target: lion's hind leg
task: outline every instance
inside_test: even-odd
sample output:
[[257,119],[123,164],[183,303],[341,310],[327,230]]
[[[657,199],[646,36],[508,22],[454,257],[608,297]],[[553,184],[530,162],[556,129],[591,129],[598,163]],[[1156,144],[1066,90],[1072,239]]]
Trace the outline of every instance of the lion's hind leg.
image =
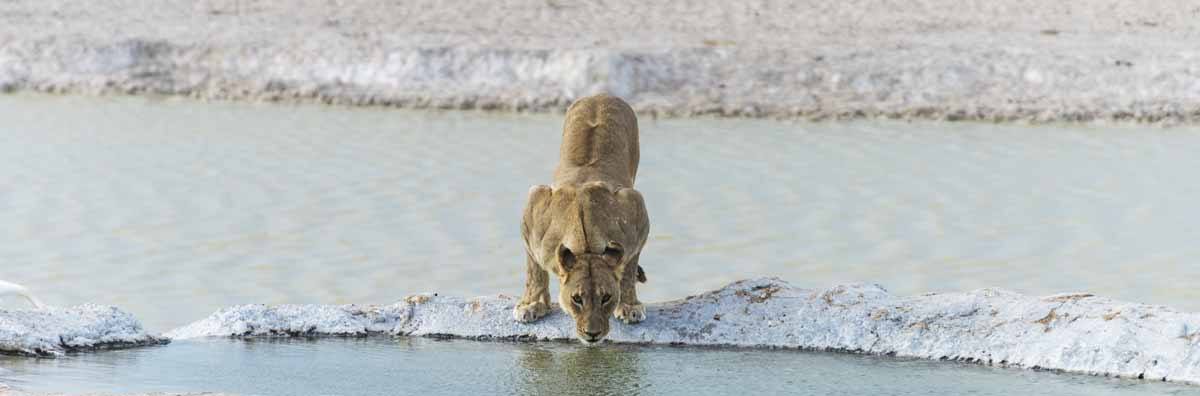
[[614,313],[615,317],[625,323],[630,324],[638,323],[644,320],[646,315],[644,305],[638,300],[636,290],[636,284],[639,282],[645,282],[645,277],[644,272],[638,263],[640,256],[635,257],[626,265],[625,272],[622,277],[620,285],[621,289],[621,299]]
[[527,276],[525,290],[521,299],[514,308],[513,314],[516,321],[524,323],[530,323],[538,320],[550,312],[549,274],[544,270],[527,254]]

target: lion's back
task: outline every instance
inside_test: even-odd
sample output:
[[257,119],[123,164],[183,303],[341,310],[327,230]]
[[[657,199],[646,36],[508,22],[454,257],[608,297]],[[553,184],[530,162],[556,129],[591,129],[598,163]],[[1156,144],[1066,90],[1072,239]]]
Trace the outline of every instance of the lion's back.
[[637,120],[633,109],[621,99],[610,95],[600,94],[579,99],[568,110],[564,123],[559,163],[555,173],[555,184],[581,184],[598,180],[632,188],[636,175],[640,154]]

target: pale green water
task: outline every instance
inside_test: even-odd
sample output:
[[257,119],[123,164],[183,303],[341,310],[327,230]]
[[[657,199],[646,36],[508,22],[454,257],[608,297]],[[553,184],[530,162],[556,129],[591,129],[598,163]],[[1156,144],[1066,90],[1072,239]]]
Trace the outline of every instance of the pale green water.
[[[151,330],[164,331],[203,317],[220,307],[246,303],[386,303],[423,290],[455,295],[518,294],[523,283],[519,214],[529,185],[549,182],[559,143],[560,117],[137,100],[0,95],[0,279],[23,283],[52,305],[115,304],[140,316]],[[651,281],[638,292],[649,301],[682,297],[751,276],[778,276],[800,286],[823,287],[846,281],[877,282],[900,294],[998,287],[1034,294],[1080,290],[1120,299],[1200,309],[1200,225],[1200,177],[1200,130],[875,122],[806,124],[756,120],[643,120],[639,188],[646,197],[653,228],[641,261]],[[810,353],[631,347],[580,349],[575,346],[371,339],[310,342],[181,342],[162,348],[80,355],[57,360],[1,359],[0,382],[31,390],[153,391],[227,391],[255,394],[434,394],[525,393],[571,389],[632,389],[647,394],[813,393],[820,394],[1153,394],[1191,392],[1193,388],[951,364]]]
[[1082,396],[1195,394],[1199,389],[1182,385],[985,367],[955,363],[807,352],[608,345],[593,348],[559,343],[523,344],[380,337],[363,339],[281,340],[225,340],[183,341],[164,347],[71,356],[53,360],[0,358],[0,381],[26,390],[77,392],[149,392],[220,391],[251,395],[489,395],[493,394],[536,395],[734,395],[818,394],[823,395],[1078,395]]
[[[118,305],[138,315],[152,330],[165,331],[203,317],[223,306],[247,303],[389,303],[411,293],[430,291],[467,297],[521,292],[524,262],[517,222],[529,185],[549,182],[559,143],[561,117],[429,112],[108,98],[0,96],[0,279],[26,284],[50,304],[104,303]],[[962,123],[788,123],[765,120],[656,120],[642,119],[642,162],[637,186],[646,197],[653,230],[641,260],[651,280],[639,293],[648,301],[679,298],[752,276],[777,276],[801,286],[820,288],[843,282],[878,282],[899,295],[998,287],[1034,294],[1085,291],[1120,299],[1200,309],[1200,177],[1200,130],[1195,128],[1014,126]]]

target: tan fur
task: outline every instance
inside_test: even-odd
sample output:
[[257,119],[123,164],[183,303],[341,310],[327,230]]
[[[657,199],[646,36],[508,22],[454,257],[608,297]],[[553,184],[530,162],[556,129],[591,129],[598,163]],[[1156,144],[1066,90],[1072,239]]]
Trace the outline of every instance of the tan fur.
[[522,230],[527,256],[527,277],[524,295],[513,311],[517,321],[532,322],[546,315],[550,310],[549,273],[554,273],[560,281],[559,305],[576,320],[576,337],[587,343],[597,342],[609,333],[609,315],[629,323],[637,323],[644,319],[645,309],[637,298],[635,287],[637,281],[646,279],[637,261],[650,229],[642,195],[633,188],[639,157],[637,120],[631,108],[620,99],[605,94],[579,99],[567,110],[559,163],[555,171],[553,186],[537,185],[531,188],[523,215]]

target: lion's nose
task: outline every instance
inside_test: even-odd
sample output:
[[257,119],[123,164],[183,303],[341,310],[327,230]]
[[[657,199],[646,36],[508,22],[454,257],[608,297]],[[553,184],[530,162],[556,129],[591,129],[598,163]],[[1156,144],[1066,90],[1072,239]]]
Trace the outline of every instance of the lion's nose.
[[589,339],[594,340],[599,338],[601,334],[601,332],[585,332]]

